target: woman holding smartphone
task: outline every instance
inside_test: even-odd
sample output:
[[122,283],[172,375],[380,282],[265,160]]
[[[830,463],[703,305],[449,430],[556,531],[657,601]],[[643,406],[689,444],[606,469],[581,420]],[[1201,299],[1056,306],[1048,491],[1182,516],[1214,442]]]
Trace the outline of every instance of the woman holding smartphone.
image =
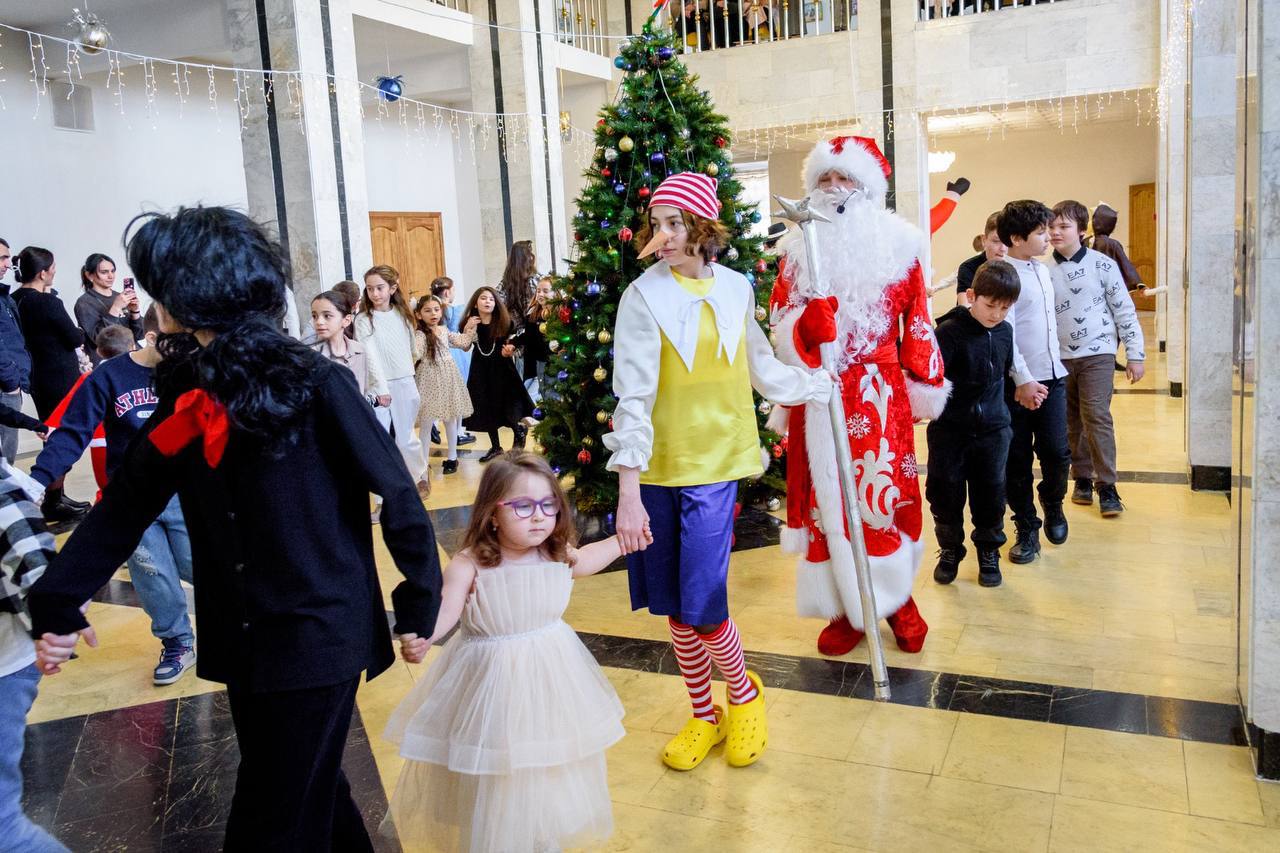
[[95,343],[98,334],[105,328],[112,325],[123,325],[130,329],[136,341],[144,336],[141,311],[132,279],[126,279],[123,292],[115,292],[114,287],[117,266],[109,256],[95,252],[87,258],[80,271],[83,293],[74,304],[74,313],[78,324],[85,336],[84,349],[95,366],[100,362]]

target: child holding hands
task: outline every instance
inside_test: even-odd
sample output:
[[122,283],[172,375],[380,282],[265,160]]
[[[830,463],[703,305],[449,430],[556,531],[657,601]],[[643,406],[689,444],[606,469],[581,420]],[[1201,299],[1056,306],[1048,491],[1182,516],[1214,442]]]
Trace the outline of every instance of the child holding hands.
[[564,493],[545,460],[532,454],[515,451],[493,462],[482,476],[464,546],[447,567],[440,614],[431,638],[402,634],[402,656],[411,663],[422,662],[431,644],[461,625],[428,672],[391,716],[386,732],[406,760],[388,813],[405,848],[431,844],[454,850],[487,851],[560,849],[603,840],[612,833],[612,820],[604,751],[623,736],[621,702],[594,659],[562,617],[575,578],[595,574],[624,554],[618,536],[574,549],[574,525]]

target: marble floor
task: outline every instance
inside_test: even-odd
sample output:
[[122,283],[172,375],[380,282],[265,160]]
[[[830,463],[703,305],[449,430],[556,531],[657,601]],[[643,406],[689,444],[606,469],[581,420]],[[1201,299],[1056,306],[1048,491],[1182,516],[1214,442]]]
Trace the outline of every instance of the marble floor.
[[[717,752],[691,774],[667,770],[657,756],[689,711],[662,620],[628,610],[625,573],[615,569],[577,583],[568,616],[623,698],[627,736],[608,753],[616,829],[607,850],[835,851],[840,850],[1280,850],[1280,785],[1255,782],[1236,699],[1230,513],[1225,495],[1189,491],[1182,447],[1183,401],[1169,396],[1161,362],[1153,358],[1151,378],[1115,398],[1125,516],[1104,522],[1094,508],[1068,507],[1072,538],[1027,567],[1006,566],[1003,587],[980,589],[971,555],[953,586],[936,586],[925,563],[914,593],[931,630],[923,653],[901,654],[885,630],[894,697],[890,703],[874,703],[863,648],[841,659],[823,659],[813,646],[820,624],[793,615],[794,565],[778,548],[778,520],[754,508],[740,519],[730,578],[730,601],[752,665],[765,681],[771,737],[766,755],[752,768],[730,769]],[[164,689],[149,683],[158,646],[123,570],[96,598],[89,611],[102,643],[44,684],[31,715],[26,758],[28,812],[75,850],[217,850],[238,758],[221,687],[192,676]],[[346,757],[346,768],[371,831],[381,822],[401,761],[381,733],[389,714],[430,663],[400,664],[361,688]],[[457,547],[481,469],[482,438],[454,476],[438,479],[428,505],[445,554]],[[389,590],[396,573],[379,542],[379,565]],[[70,481],[73,495],[89,493],[80,470]],[[400,850],[394,836],[378,835],[379,850]]]

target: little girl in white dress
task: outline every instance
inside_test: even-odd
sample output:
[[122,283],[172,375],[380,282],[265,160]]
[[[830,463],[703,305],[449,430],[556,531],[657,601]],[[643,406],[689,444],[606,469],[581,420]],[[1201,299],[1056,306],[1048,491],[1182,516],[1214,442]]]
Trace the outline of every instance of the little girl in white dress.
[[565,496],[546,461],[532,454],[517,451],[492,462],[484,471],[463,547],[446,569],[440,614],[432,638],[401,636],[404,659],[420,663],[433,643],[460,622],[461,627],[389,720],[386,733],[406,759],[387,815],[406,850],[546,851],[603,841],[613,830],[604,751],[623,737],[623,709],[612,686],[571,627],[561,619],[575,578],[596,573],[624,554],[618,537],[574,549],[574,524]]

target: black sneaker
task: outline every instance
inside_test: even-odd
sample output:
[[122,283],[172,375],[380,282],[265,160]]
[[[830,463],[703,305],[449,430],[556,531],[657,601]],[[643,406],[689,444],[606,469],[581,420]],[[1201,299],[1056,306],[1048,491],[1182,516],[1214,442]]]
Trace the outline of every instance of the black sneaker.
[[943,585],[952,583],[957,575],[959,562],[964,559],[967,550],[962,545],[954,548],[940,547],[938,553],[938,561],[933,574],[934,581]]
[[448,475],[456,473],[458,469],[458,460],[445,460],[442,464],[442,472],[444,475]]
[[87,513],[87,508],[76,508],[60,498],[54,501],[46,500],[41,509],[42,514],[47,522],[53,523],[73,521],[84,517]]
[[1092,481],[1088,478],[1076,478],[1073,492],[1071,497],[1072,503],[1084,506],[1090,506],[1093,502],[1093,486]]
[[1000,586],[1002,582],[1002,576],[999,564],[1000,555],[998,549],[992,548],[983,548],[978,550],[979,574],[979,586],[991,588]]
[[1099,504],[1101,515],[1105,518],[1117,517],[1123,513],[1124,507],[1115,485],[1111,484],[1098,486]]
[[1044,530],[1047,538],[1052,544],[1059,545],[1064,544],[1068,537],[1068,523],[1061,503],[1043,507],[1044,513]]
[[462,446],[474,443],[476,440],[476,435],[469,433],[463,433],[458,436],[456,444]]
[[82,510],[86,512],[91,508],[92,504],[88,502],[73,499],[63,493],[61,500],[63,504],[77,510]]
[[1033,529],[1019,530],[1017,534],[1015,545],[1009,551],[1009,560],[1016,564],[1029,564],[1037,558],[1041,550],[1038,531]]
[[196,653],[194,647],[185,643],[179,638],[167,638],[162,640],[162,652],[153,674],[153,682],[157,687],[172,684],[180,679],[185,673],[193,668],[196,662]]

